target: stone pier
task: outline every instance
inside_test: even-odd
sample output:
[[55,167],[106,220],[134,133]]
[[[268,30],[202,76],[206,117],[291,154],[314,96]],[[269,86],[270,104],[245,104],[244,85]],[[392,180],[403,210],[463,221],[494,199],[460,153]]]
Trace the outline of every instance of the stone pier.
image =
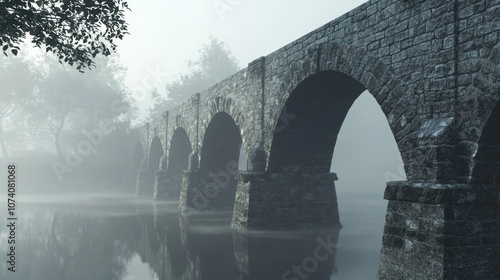
[[178,201],[180,196],[182,185],[182,174],[177,171],[159,170],[154,173],[155,175],[154,192],[153,197],[154,199],[165,200]]
[[423,279],[472,279],[477,280],[500,279],[500,185],[445,184],[410,182],[402,182],[389,182],[385,194],[385,199],[389,200],[383,239],[383,244],[378,275],[378,279],[408,279],[412,280]]
[[337,200],[334,182],[338,179],[336,173],[314,174],[292,173],[271,173],[249,172],[240,172],[237,178],[237,191],[232,223],[232,227],[239,230],[270,229],[276,230],[287,229],[313,229],[340,226]]
[[219,173],[199,171],[184,171],[181,191],[179,203],[179,208],[182,213],[186,213],[193,214],[204,211],[214,211],[233,212],[234,201],[236,190],[236,183],[235,178],[226,172],[219,172]]

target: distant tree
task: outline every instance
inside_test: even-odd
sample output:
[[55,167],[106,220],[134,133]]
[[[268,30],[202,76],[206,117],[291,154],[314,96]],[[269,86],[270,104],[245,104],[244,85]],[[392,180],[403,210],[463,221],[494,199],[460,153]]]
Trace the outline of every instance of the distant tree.
[[45,74],[41,81],[36,99],[31,105],[26,107],[24,111],[31,125],[30,131],[39,135],[52,135],[57,155],[62,159],[66,152],[67,148],[84,138],[84,134],[100,128],[103,121],[111,122],[116,126],[119,122],[125,130],[130,121],[123,117],[131,109],[126,90],[120,78],[121,67],[113,59],[102,58],[97,61],[98,67],[92,71],[83,75],[73,71],[53,61],[49,61]]
[[127,26],[124,13],[128,8],[127,2],[120,0],[55,0],[51,1],[43,0],[6,0],[0,2],[0,45],[6,56],[9,49],[12,54],[16,55],[20,49],[20,44],[29,34],[32,43],[39,48],[45,47],[45,51],[52,52],[57,55],[60,62],[64,61],[70,65],[77,64],[77,69],[82,72],[86,68],[94,65],[94,59],[97,54],[110,55],[116,48],[115,39],[122,39],[127,32]]
[[188,73],[180,75],[176,80],[166,85],[166,90],[165,94],[160,94],[156,88],[151,93],[153,104],[150,108],[150,119],[156,118],[169,108],[175,107],[194,94],[204,90],[236,72],[240,69],[238,62],[234,55],[230,51],[226,43],[210,36],[209,42],[202,47],[199,52],[200,57],[196,60],[188,60]]
[[4,158],[8,158],[9,154],[5,142],[7,134],[19,132],[14,128],[10,133],[5,133],[4,128],[8,118],[18,111],[31,101],[36,91],[36,85],[39,78],[38,74],[26,59],[18,58],[13,59],[5,59],[1,61],[0,66],[0,147]]

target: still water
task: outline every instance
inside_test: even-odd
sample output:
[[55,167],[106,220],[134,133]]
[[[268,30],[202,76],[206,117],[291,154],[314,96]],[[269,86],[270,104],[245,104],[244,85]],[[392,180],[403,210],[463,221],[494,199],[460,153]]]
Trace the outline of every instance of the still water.
[[[16,229],[16,255],[15,272],[8,271],[7,254],[9,250],[6,209],[1,210],[0,250],[1,254],[0,279],[95,280],[134,280],[184,280],[281,279],[355,280],[376,279],[386,206],[381,193],[337,192],[342,227],[310,232],[233,232],[229,226],[229,219],[224,215],[211,213],[198,217],[179,217],[177,210],[178,204],[174,202],[159,202],[120,195],[18,195],[18,203]],[[0,201],[7,201],[1,195]],[[7,208],[3,202],[1,208]]]

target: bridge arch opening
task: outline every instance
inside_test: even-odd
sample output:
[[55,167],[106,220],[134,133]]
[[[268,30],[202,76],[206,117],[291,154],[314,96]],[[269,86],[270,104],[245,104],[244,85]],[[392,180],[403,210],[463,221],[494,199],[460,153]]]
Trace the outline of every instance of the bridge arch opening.
[[273,173],[285,173],[294,172],[318,174],[329,172],[333,153],[338,134],[349,109],[357,98],[366,89],[363,85],[351,77],[337,71],[325,71],[310,76],[296,86],[288,98],[283,108],[274,131],[267,171]]
[[247,171],[248,167],[247,166],[247,157],[244,145],[243,146],[243,142],[240,146],[239,153],[238,166],[238,170],[241,171]]
[[201,148],[200,171],[208,176],[203,181],[201,186],[205,195],[210,201],[208,203],[210,210],[221,211],[233,211],[234,203],[236,192],[236,184],[235,175],[237,174],[239,162],[242,139],[238,127],[232,117],[223,111],[215,115],[210,122],[206,130]]
[[[377,101],[363,84],[343,73],[332,71],[325,71],[310,76],[297,85],[285,103],[275,127],[267,171],[271,173],[308,174],[319,174],[333,172],[338,173],[338,180],[330,186],[336,189],[336,200],[329,202],[337,207],[343,228],[340,235],[344,249],[337,252],[337,266],[342,267],[351,267],[346,261],[354,254],[360,254],[359,259],[363,261],[363,270],[356,271],[350,270],[344,273],[357,274],[358,279],[373,278],[377,273],[387,206],[387,201],[382,199],[387,181],[407,180],[401,155],[385,114]],[[374,254],[366,255],[366,251],[359,250],[359,244],[368,249]],[[314,183],[301,191],[315,187]],[[361,231],[364,237],[355,239]],[[339,274],[344,274],[339,268]]]
[[482,132],[477,145],[477,150],[474,157],[474,166],[471,177],[471,183],[478,184],[500,184],[500,106],[500,101],[498,101],[487,120],[482,130]]
[[[332,160],[331,171],[339,175],[335,185],[338,202],[339,214],[343,227],[340,236],[342,240],[342,248],[337,251],[338,277],[342,278],[344,274],[349,274],[358,279],[367,279],[376,277],[378,269],[388,201],[382,199],[387,182],[406,180],[406,175],[402,158],[386,117],[376,100],[368,91],[364,91],[354,102],[345,118],[338,135]],[[358,255],[357,267],[363,267],[363,269],[352,269],[351,255]],[[343,267],[351,269],[339,269]]]
[[160,160],[164,153],[163,147],[160,140],[156,135],[152,140],[149,151],[149,155],[148,170],[153,171],[159,170]]
[[179,127],[174,132],[170,145],[167,170],[181,174],[183,170],[188,170],[188,164],[189,156],[192,151],[192,147],[188,136],[186,132],[183,128]]

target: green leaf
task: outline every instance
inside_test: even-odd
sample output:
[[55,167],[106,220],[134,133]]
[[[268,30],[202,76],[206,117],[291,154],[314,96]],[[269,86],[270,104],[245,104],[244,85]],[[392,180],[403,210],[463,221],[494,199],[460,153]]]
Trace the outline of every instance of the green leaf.
[[9,46],[7,44],[3,46],[3,51],[5,52],[7,50]]
[[11,49],[11,51],[16,57],[18,53],[18,50],[16,49]]

